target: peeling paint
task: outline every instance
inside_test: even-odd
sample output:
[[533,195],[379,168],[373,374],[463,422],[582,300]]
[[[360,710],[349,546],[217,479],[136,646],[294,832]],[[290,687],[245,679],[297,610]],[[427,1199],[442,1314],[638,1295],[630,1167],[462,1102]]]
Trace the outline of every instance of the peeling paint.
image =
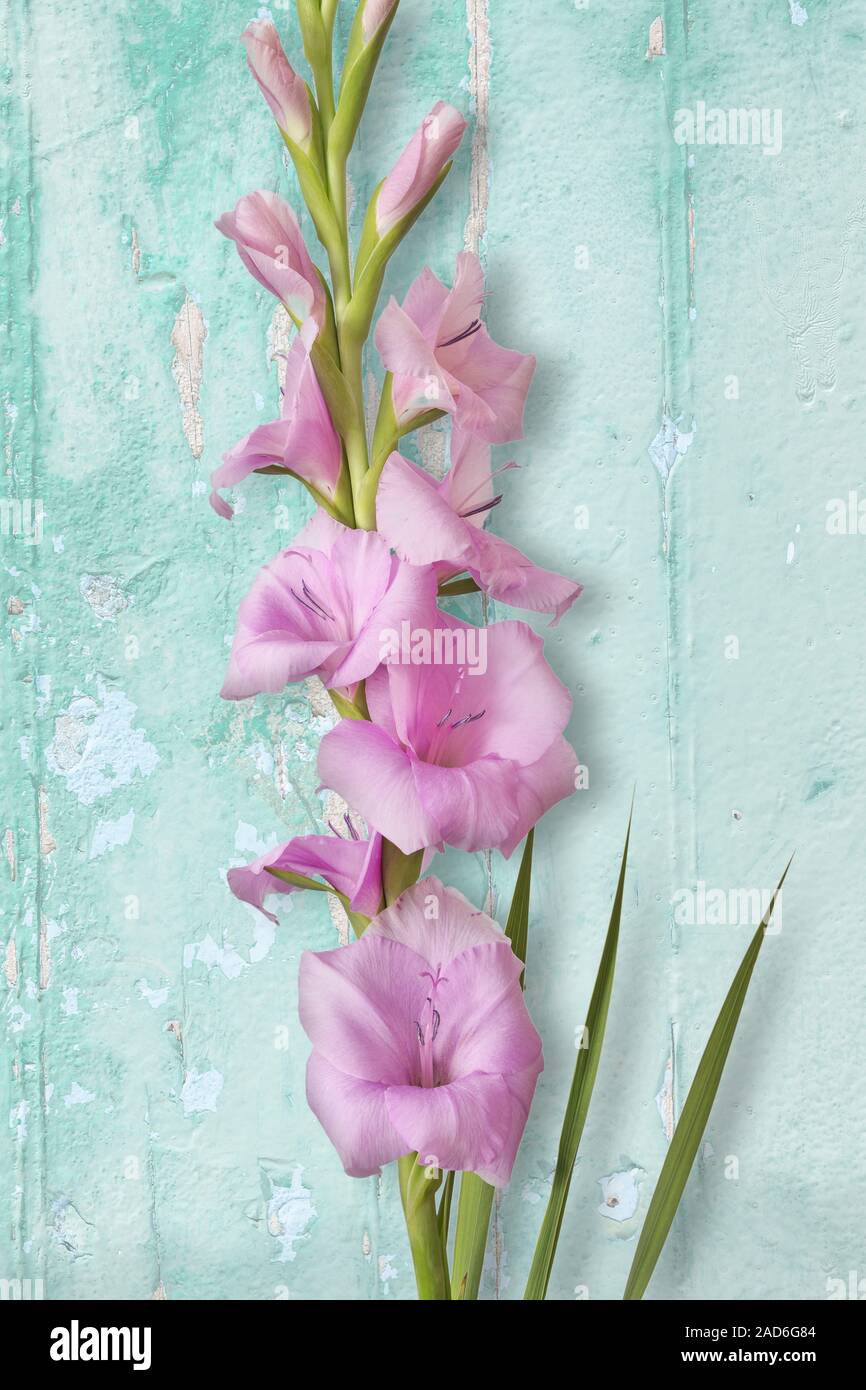
[[602,1201],[598,1208],[599,1213],[611,1220],[620,1223],[628,1221],[637,1211],[640,1198],[639,1184],[645,1175],[644,1171],[637,1166],[602,1177],[598,1180],[602,1193]]
[[177,388],[182,409],[183,431],[193,457],[198,460],[204,451],[204,425],[198,406],[203,373],[203,355],[207,329],[200,309],[188,293],[173,325],[170,341],[176,352],[172,364],[172,372]]
[[128,785],[138,776],[149,777],[160,758],[142,731],[133,726],[137,708],[122,691],[109,689],[100,681],[98,685],[98,699],[88,696],[77,696],[55,721],[55,734],[46,751],[46,761],[50,771],[65,779],[70,790],[84,807],[91,805],[119,787]]
[[216,1112],[217,1103],[224,1086],[224,1076],[218,1071],[213,1069],[202,1073],[191,1069],[187,1074],[181,1092],[182,1111],[186,1117],[205,1112]]
[[135,812],[131,808],[127,813],[115,820],[100,821],[94,831],[88,856],[90,860],[99,858],[112,849],[128,844],[131,838],[135,819]]
[[663,17],[659,16],[650,25],[648,46],[645,58],[649,61],[657,57],[665,56],[664,31]]
[[304,1187],[302,1180],[304,1169],[299,1163],[293,1169],[290,1187],[272,1185],[272,1194],[267,1207],[267,1230],[278,1244],[279,1250],[275,1258],[280,1262],[293,1262],[297,1256],[296,1245],[310,1239],[308,1228],[315,1220],[317,1214],[310,1190]]
[[105,621],[113,620],[130,605],[131,599],[124,591],[119,580],[111,575],[95,575],[85,574],[80,581],[80,592],[98,618]]

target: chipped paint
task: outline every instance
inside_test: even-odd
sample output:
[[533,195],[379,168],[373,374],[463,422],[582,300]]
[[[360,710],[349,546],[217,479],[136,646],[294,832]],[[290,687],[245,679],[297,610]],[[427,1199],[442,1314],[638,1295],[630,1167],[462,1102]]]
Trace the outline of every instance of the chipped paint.
[[205,1072],[190,1070],[187,1074],[181,1092],[181,1100],[185,1117],[206,1112],[215,1112],[224,1084],[224,1077],[219,1071],[212,1069]]
[[106,621],[113,620],[129,606],[131,600],[124,591],[119,580],[111,575],[83,575],[80,582],[81,593],[97,617]]
[[180,400],[184,434],[194,459],[200,459],[204,449],[204,425],[198,406],[203,374],[204,343],[207,336],[207,329],[200,309],[188,293],[175,320],[171,335],[171,343],[175,350],[172,371]]
[[602,1201],[598,1208],[599,1213],[608,1219],[618,1223],[624,1223],[631,1219],[637,1210],[640,1199],[640,1182],[646,1176],[641,1168],[633,1167],[604,1176],[598,1180],[602,1193]]
[[310,1240],[309,1227],[314,1223],[317,1214],[310,1190],[304,1186],[302,1179],[304,1168],[298,1164],[293,1168],[290,1187],[272,1185],[272,1194],[267,1206],[267,1231],[277,1244],[278,1252],[274,1258],[280,1262],[292,1262],[298,1257],[296,1246]]
[[56,719],[54,737],[46,750],[46,762],[50,771],[65,780],[69,789],[82,805],[88,806],[106,797],[118,787],[127,786],[137,778],[150,776],[159,761],[159,755],[140,729],[134,727],[136,707],[123,692],[108,687],[98,679],[96,697],[78,695]]
[[648,46],[645,57],[649,61],[657,57],[665,56],[664,35],[664,24],[663,17],[659,16],[650,24]]

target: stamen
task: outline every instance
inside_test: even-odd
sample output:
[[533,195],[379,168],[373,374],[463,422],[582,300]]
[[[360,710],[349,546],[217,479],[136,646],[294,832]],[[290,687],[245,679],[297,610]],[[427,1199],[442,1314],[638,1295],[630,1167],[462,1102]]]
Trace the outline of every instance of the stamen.
[[315,607],[292,588],[291,587],[290,591],[297,601],[317,618],[320,619],[329,616],[320,609]]
[[421,1085],[427,1089],[436,1085],[434,1071],[433,1044],[438,1034],[441,1022],[441,1015],[435,1006],[438,987],[447,982],[447,978],[440,974],[441,967],[437,965],[435,973],[428,971],[422,972],[421,977],[429,979],[431,983],[431,991],[428,996],[420,1019],[416,1021],[416,1031],[420,1054]]
[[479,720],[486,714],[486,708],[478,713],[465,716],[454,723],[450,728],[457,729],[462,726],[470,724]]
[[450,717],[452,712],[450,707],[438,722],[437,721],[436,727],[439,728],[443,727],[447,722]]
[[476,319],[470,323],[468,327],[451,339],[445,342],[437,344],[437,349],[451,346],[463,341],[478,332],[481,328],[482,324],[480,319]]
[[491,500],[459,513],[462,518],[467,518],[490,510],[500,504],[503,499],[503,494],[499,494]]
[[358,841],[360,838],[354,826],[348,813],[345,813],[343,818],[352,840]]
[[305,581],[303,581],[302,586],[303,592],[307,600],[319,610],[322,616],[334,621],[334,615],[328,610],[324,606],[316,596],[314,595]]

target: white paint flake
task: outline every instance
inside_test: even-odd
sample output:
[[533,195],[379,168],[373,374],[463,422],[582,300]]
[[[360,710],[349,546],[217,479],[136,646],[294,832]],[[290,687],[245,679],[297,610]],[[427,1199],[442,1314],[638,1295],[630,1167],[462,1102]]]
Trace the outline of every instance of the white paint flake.
[[648,453],[662,480],[666,482],[678,459],[685,456],[692,444],[696,432],[694,420],[690,433],[680,430],[681,415],[675,420],[666,414],[660,429],[648,449]]
[[789,0],[789,8],[791,24],[800,27],[806,24],[809,18],[808,13],[803,5],[797,0]]
[[116,820],[106,821],[100,821],[95,828],[89,853],[89,859],[93,860],[99,858],[112,849],[129,843],[132,833],[135,817],[132,809]]
[[308,1228],[316,1218],[316,1209],[312,1200],[312,1192],[302,1184],[303,1167],[299,1164],[294,1167],[290,1188],[272,1185],[272,1195],[267,1206],[267,1227],[270,1234],[278,1243],[279,1249],[276,1259],[280,1262],[293,1262],[296,1256],[295,1244],[309,1240]]
[[604,1216],[616,1222],[625,1222],[635,1214],[639,1201],[639,1183],[644,1174],[642,1169],[635,1167],[615,1173],[598,1179],[602,1192],[602,1201],[597,1210]]
[[218,1070],[212,1070],[202,1073],[192,1070],[187,1073],[181,1092],[184,1115],[188,1117],[194,1114],[205,1112],[216,1112],[217,1102],[224,1085],[224,1077]]
[[184,969],[190,969],[196,961],[204,965],[209,971],[218,968],[227,979],[237,979],[245,968],[246,963],[232,944],[219,945],[212,936],[208,935],[198,942],[186,944],[184,948],[183,961]]
[[104,621],[113,620],[130,605],[131,599],[124,591],[119,580],[111,575],[96,575],[84,574],[79,583],[80,592],[98,618]]
[[22,1099],[10,1109],[9,1118],[9,1127],[15,1131],[15,1137],[18,1142],[22,1142],[27,1136],[27,1117],[29,1109],[28,1101]]
[[61,1006],[61,1011],[64,1015],[69,1016],[77,1015],[79,1011],[78,1003],[79,991],[78,987],[66,987],[63,991],[63,998]]
[[96,1094],[87,1090],[81,1086],[77,1082],[73,1082],[69,1092],[63,1097],[64,1103],[67,1108],[74,1106],[90,1104],[96,1099]]
[[65,778],[70,789],[82,805],[89,806],[119,787],[129,785],[137,775],[150,776],[160,757],[141,730],[132,727],[137,708],[122,691],[108,689],[101,680],[98,684],[98,700],[88,696],[75,696],[65,712],[56,717],[54,738],[46,750],[46,762],[54,774]]
[[167,986],[157,988],[151,987],[145,977],[136,981],[136,987],[139,993],[139,997],[150,1005],[153,1010],[163,1006],[167,1002],[171,988]]

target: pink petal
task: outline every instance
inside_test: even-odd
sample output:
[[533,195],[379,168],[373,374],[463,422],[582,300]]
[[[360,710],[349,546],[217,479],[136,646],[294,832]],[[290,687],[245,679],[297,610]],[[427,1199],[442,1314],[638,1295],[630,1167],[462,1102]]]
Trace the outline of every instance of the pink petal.
[[302,80],[294,71],[288,61],[273,23],[268,20],[255,20],[250,23],[241,37],[246,49],[248,65],[266,100],[277,123],[296,143],[303,144],[309,137],[312,125],[312,117],[308,93]]
[[437,352],[437,360],[449,379],[454,377],[461,386],[455,417],[459,426],[492,443],[500,443],[522,437],[524,406],[535,368],[535,358],[500,347],[490,337],[485,327],[474,334]]
[[565,739],[559,735],[536,763],[521,769],[521,775],[516,784],[516,824],[498,847],[507,859],[529,831],[548,810],[575,791],[575,775],[578,764],[574,751]]
[[[332,835],[298,837],[269,851],[249,865],[229,869],[227,878],[230,889],[240,900],[258,908],[272,921],[277,922],[276,916],[263,908],[264,899],[271,893],[291,893],[301,890],[265,871],[271,866],[310,877],[321,877],[339,892],[349,896],[358,891],[358,884],[367,885],[372,875],[371,860],[372,842],[347,840]],[[381,841],[376,836],[379,855],[381,851]],[[381,898],[381,887],[379,893],[374,912]],[[369,893],[365,901],[372,901]],[[374,852],[372,864],[376,863]]]
[[395,452],[390,456],[382,472],[376,498],[376,512],[379,531],[402,559],[416,565],[426,565],[443,560],[462,568],[462,560],[474,557],[474,529],[458,516],[440,492],[435,481],[426,473]]
[[440,323],[449,303],[451,293],[429,267],[425,266],[413,282],[408,291],[403,303],[403,309],[407,315],[418,328],[427,342],[433,347],[438,339]]
[[435,104],[382,184],[376,201],[376,222],[380,237],[409,214],[426,195],[458,146],[466,127],[466,121],[456,109],[440,101]]
[[322,783],[336,791],[383,835],[406,853],[440,842],[444,838],[417,793],[410,756],[382,729],[362,721],[344,720],[324,737],[319,749],[318,768]]
[[507,1075],[503,1078],[508,1091],[509,1127],[507,1137],[493,1163],[482,1165],[475,1170],[485,1181],[498,1188],[506,1186],[510,1180],[517,1153],[526,1125],[538,1077],[543,1068],[543,1060],[540,1055],[538,1060],[519,1073]]
[[473,946],[453,958],[442,971],[443,979],[437,989],[436,1004],[441,1018],[433,1050],[437,1075],[446,1078],[460,1077],[476,1071],[507,1074],[520,1071],[538,1061],[542,1050],[541,1039],[530,1018],[519,982],[523,966],[506,939],[500,936],[499,940]]
[[[453,510],[462,515],[471,510],[474,514],[466,520],[475,528],[483,527],[487,518],[487,512],[475,510],[494,500],[495,493],[494,482],[491,468],[491,450],[489,445],[479,437],[462,430],[455,423],[452,427],[450,449],[451,465],[447,474],[439,485],[440,492]],[[512,463],[505,466],[511,468],[517,465]]]
[[443,343],[460,335],[479,317],[484,297],[484,274],[479,258],[472,252],[458,254],[456,275],[453,287],[448,296],[438,325],[438,342]]
[[382,1165],[402,1156],[407,1151],[405,1144],[392,1125],[387,1112],[385,1086],[348,1076],[330,1064],[319,1052],[314,1050],[308,1061],[306,1091],[308,1103],[336,1149],[348,1175],[354,1177],[366,1177],[378,1173]]
[[299,980],[299,1005],[301,1022],[315,1048],[336,1068],[360,1079],[385,1084],[414,1084],[421,1071],[416,1027],[430,986],[424,974],[426,963],[412,951],[394,941],[366,934],[349,946],[325,952],[304,952],[301,958]]
[[467,565],[482,589],[500,601],[516,607],[554,614],[551,626],[555,625],[581,594],[582,586],[556,573],[537,567],[515,547],[493,534],[482,532],[477,537],[477,558],[473,565]]
[[430,1088],[391,1085],[385,1094],[388,1117],[408,1151],[417,1151],[419,1165],[457,1171],[498,1170],[502,1163],[502,1154],[509,1142],[513,1122],[511,1094],[503,1077],[476,1073],[448,1084]]
[[517,816],[514,797],[521,770],[513,763],[491,756],[461,767],[442,767],[418,761],[413,766],[417,800],[430,824],[435,825],[438,833],[424,841],[428,844],[443,841],[468,853],[495,847],[512,836]]
[[381,25],[396,5],[397,0],[365,0],[362,13],[362,23],[365,42],[369,43]]
[[240,199],[233,210],[217,219],[216,226],[224,235],[233,240],[244,265],[264,287],[284,302],[297,320],[302,321],[311,315],[319,325],[325,321],[325,297],[321,282],[308,252],[295,214],[286,202],[270,190],[259,190]]
[[457,889],[445,886],[438,878],[431,876],[423,879],[403,892],[393,904],[378,914],[368,927],[368,934],[384,936],[404,944],[426,960],[432,968],[448,966],[453,959],[471,947],[483,943],[503,944],[503,933],[497,924],[471,904]]
[[385,367],[390,371],[418,378],[438,375],[438,369],[432,347],[415,321],[392,297],[379,319],[375,335],[375,342]]
[[[359,630],[351,652],[330,677],[329,685],[344,687],[370,676],[391,651],[404,623],[408,624],[410,630],[419,626],[429,627],[436,622],[437,579],[432,569],[405,564],[393,556],[386,558],[390,576],[382,595],[366,616],[358,613]],[[363,593],[362,584],[371,582],[369,573],[359,578],[357,593]],[[383,537],[375,533],[364,533],[377,535],[378,544],[383,545]]]

